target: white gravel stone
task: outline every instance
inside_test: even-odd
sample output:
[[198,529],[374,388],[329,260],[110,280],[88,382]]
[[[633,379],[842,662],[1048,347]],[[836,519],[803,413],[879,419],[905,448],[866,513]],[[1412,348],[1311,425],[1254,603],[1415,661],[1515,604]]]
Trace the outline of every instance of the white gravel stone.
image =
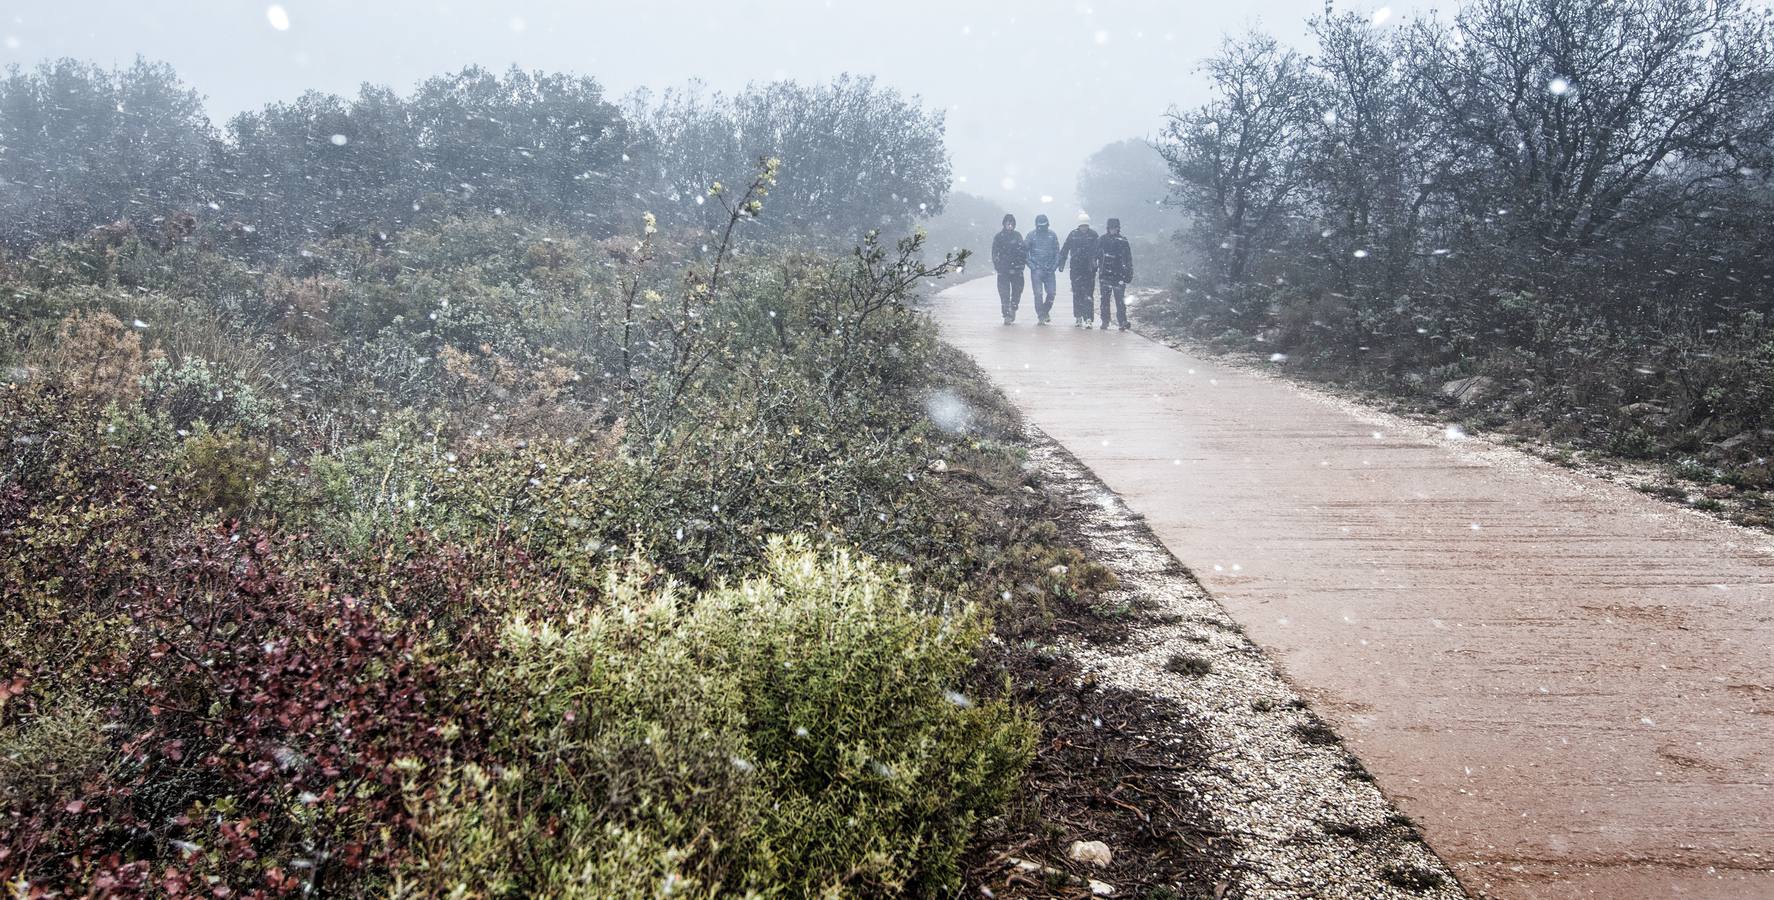
[[1086,862],[1101,867],[1106,867],[1111,863],[1112,853],[1110,849],[1103,841],[1075,841],[1069,846],[1068,855],[1073,861]]

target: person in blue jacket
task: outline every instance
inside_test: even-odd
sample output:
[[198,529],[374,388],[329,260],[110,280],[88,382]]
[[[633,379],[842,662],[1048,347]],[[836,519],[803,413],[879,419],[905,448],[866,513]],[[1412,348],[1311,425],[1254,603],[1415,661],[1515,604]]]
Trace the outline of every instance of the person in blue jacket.
[[1047,325],[1057,289],[1055,271],[1059,261],[1060,244],[1056,234],[1051,230],[1048,216],[1041,214],[1035,218],[1035,227],[1026,238],[1026,254],[1034,305],[1039,325]]

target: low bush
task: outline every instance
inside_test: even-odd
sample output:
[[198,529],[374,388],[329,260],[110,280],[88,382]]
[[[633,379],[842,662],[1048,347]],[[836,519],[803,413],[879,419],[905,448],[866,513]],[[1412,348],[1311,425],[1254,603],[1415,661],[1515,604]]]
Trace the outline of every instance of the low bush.
[[1001,702],[974,702],[959,693],[983,630],[967,609],[938,616],[918,610],[908,589],[879,565],[840,552],[821,559],[803,542],[775,541],[761,576],[688,599],[669,585],[650,588],[635,570],[609,576],[597,602],[553,618],[518,612],[508,620],[485,678],[491,744],[484,759],[446,768],[434,790],[416,761],[407,780],[417,813],[415,854],[396,871],[397,893],[413,896],[728,896],[935,895],[957,883],[956,860],[975,821],[1004,800],[1031,752],[1031,729]]

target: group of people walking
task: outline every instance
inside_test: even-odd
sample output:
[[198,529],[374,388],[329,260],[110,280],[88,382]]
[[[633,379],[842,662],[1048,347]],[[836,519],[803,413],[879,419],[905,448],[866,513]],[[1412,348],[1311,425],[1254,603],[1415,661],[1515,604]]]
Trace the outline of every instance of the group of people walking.
[[1006,214],[991,246],[1004,324],[1014,324],[1025,285],[1024,268],[1028,270],[1038,324],[1047,325],[1056,297],[1056,272],[1065,272],[1069,262],[1075,327],[1088,328],[1094,326],[1096,290],[1100,284],[1100,328],[1110,328],[1111,303],[1119,329],[1129,329],[1125,300],[1126,285],[1133,279],[1132,249],[1121,233],[1119,218],[1107,219],[1104,235],[1092,230],[1088,215],[1081,214],[1079,223],[1061,244],[1046,215],[1037,215],[1034,228],[1026,237],[1017,231],[1015,215]]

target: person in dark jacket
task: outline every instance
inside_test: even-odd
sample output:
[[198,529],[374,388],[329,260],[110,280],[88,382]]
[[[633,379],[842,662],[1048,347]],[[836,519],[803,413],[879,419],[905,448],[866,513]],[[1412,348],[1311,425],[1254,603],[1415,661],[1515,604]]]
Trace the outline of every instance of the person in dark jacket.
[[1114,303],[1117,323],[1123,332],[1129,328],[1125,300],[1126,285],[1133,279],[1133,264],[1131,248],[1127,240],[1121,236],[1120,221],[1116,218],[1109,218],[1106,224],[1106,233],[1100,238],[1098,246],[1098,274],[1101,293],[1101,329],[1109,328],[1111,299]]
[[1048,215],[1042,214],[1036,216],[1036,228],[1026,237],[1025,244],[1033,298],[1039,324],[1047,325],[1056,294],[1055,267],[1058,262],[1060,247],[1058,238],[1050,228]]
[[1090,227],[1088,215],[1081,215],[1079,224],[1067,237],[1060,251],[1058,270],[1064,272],[1069,260],[1072,267],[1070,280],[1072,293],[1075,327],[1085,328],[1090,326],[1094,317],[1095,286],[1099,235]]
[[1023,269],[1027,262],[1027,252],[1024,238],[1016,229],[1016,221],[1014,215],[1006,214],[1002,221],[1002,229],[994,238],[992,246],[992,260],[998,280],[998,287],[1004,324],[1013,324],[1024,287]]

